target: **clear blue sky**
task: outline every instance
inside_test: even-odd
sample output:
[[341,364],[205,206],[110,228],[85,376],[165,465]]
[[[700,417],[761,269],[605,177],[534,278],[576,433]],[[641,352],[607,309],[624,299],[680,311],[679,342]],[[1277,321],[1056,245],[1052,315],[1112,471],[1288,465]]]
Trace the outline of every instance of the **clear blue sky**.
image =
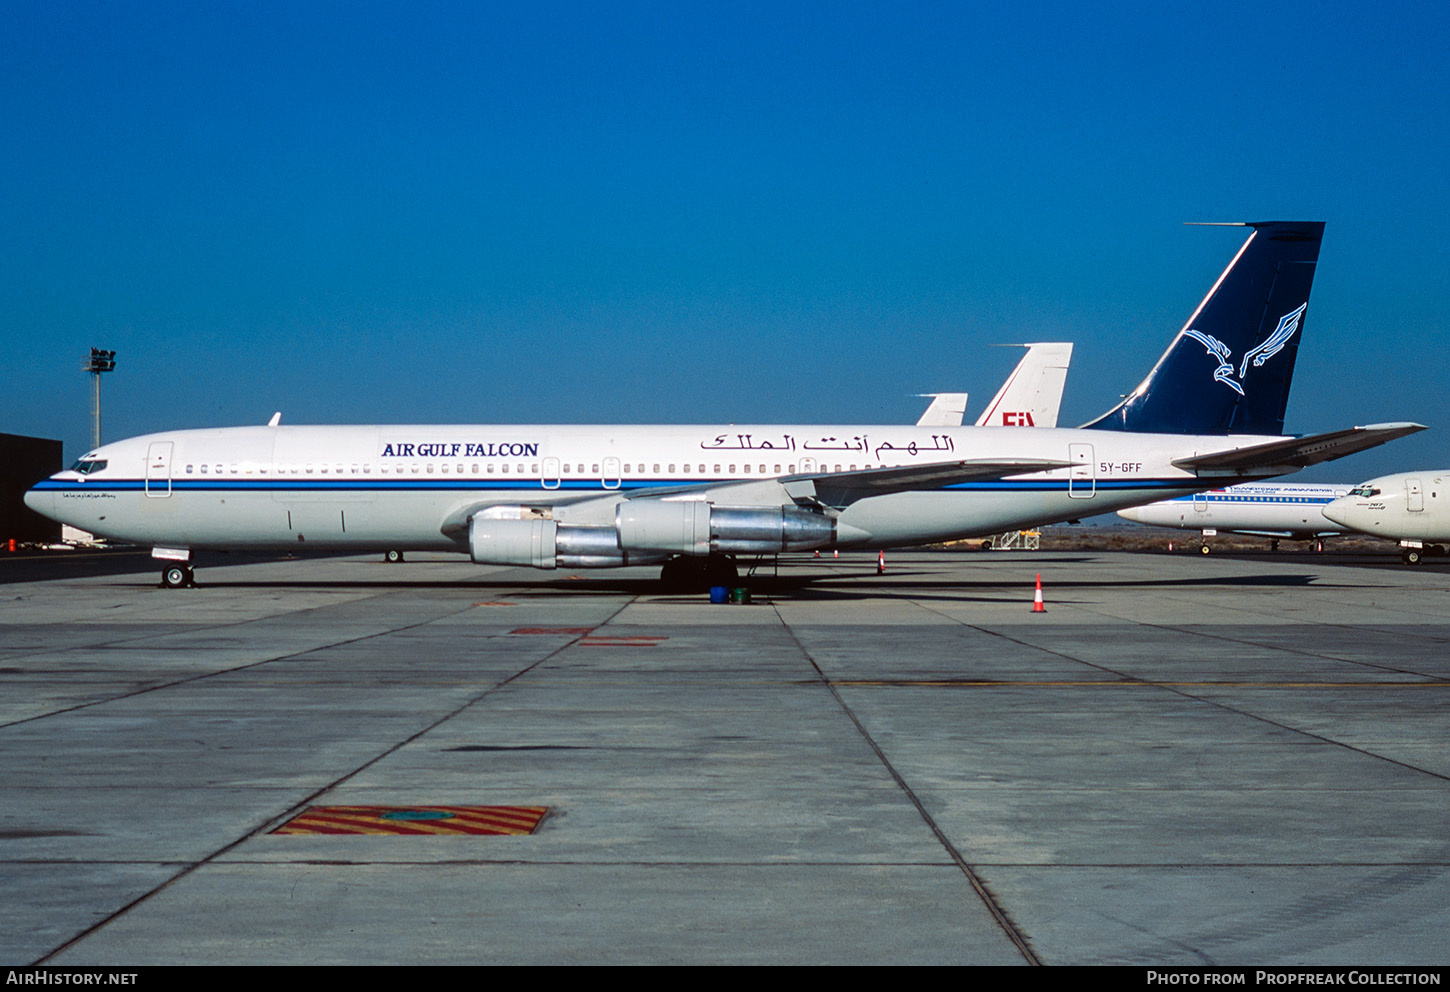
[[1318,219],[1328,223],[1286,426],[1297,434],[1383,420],[1419,420],[1433,430],[1302,477],[1357,480],[1401,468],[1450,465],[1446,161],[1450,161],[1450,8],[1443,4],[654,3],[11,2],[0,11],[0,431],[64,438],[69,458],[89,443],[89,382],[79,368],[91,345],[118,351],[118,369],[103,383],[107,439],[179,427],[288,422],[914,422],[923,391],[971,390],[973,417],[1018,357],[992,343],[1066,339],[1077,343],[1062,416],[1069,426],[1094,417],[1140,380],[1240,243],[1241,230],[1180,226],[1190,220]]

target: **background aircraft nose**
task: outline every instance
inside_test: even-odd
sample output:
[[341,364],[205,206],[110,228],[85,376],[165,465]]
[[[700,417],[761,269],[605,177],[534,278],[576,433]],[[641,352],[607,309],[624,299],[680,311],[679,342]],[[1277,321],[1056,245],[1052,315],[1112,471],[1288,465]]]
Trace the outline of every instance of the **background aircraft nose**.
[[1334,499],[1323,507],[1321,511],[1326,518],[1334,522],[1347,526],[1351,525],[1354,497],[1347,496]]
[[32,489],[26,492],[23,498],[26,506],[50,519],[54,519],[53,511],[54,507],[54,493]]

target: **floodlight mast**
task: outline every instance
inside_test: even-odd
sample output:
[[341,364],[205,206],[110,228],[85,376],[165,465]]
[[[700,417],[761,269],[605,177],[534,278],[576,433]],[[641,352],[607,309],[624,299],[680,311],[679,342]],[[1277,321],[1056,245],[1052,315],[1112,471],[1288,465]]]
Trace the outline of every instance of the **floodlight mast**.
[[98,349],[93,347],[83,370],[89,372],[92,377],[92,448],[99,447],[101,442],[101,373],[113,371],[115,367],[115,351]]

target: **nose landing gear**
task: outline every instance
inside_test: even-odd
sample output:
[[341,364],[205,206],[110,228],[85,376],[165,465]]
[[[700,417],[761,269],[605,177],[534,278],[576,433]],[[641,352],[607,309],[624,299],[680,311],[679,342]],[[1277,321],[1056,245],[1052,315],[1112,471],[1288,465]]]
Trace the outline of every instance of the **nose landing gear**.
[[163,569],[161,579],[161,588],[176,588],[195,587],[194,569],[189,563],[170,564]]

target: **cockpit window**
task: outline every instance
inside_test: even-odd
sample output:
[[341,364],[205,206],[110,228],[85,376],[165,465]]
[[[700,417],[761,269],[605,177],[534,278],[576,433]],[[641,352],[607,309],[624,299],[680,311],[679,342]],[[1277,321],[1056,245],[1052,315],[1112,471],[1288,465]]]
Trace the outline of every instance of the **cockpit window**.
[[108,463],[106,459],[92,459],[90,460],[82,459],[73,466],[72,470],[83,475],[88,475],[101,470],[105,469]]
[[1365,498],[1371,497],[1381,494],[1381,489],[1373,488],[1368,485],[1362,485],[1350,490],[1350,495]]

